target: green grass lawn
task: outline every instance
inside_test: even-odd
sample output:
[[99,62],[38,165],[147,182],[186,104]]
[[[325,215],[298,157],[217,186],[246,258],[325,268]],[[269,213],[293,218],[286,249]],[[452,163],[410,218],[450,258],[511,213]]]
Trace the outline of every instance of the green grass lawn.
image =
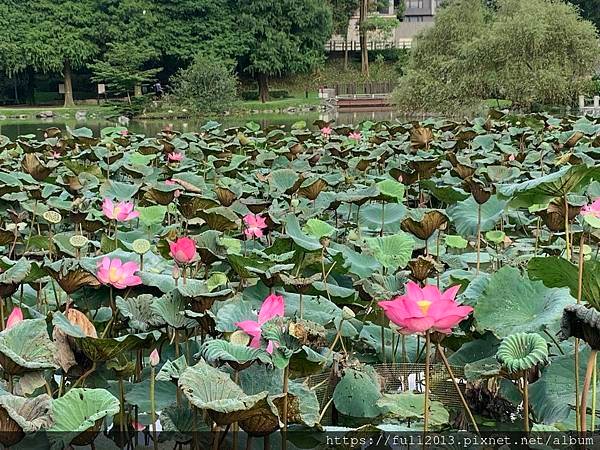
[[308,106],[319,105],[321,101],[318,97],[318,93],[314,92],[309,92],[308,98],[306,98],[304,93],[293,93],[292,97],[281,99],[274,99],[264,103],[257,101],[247,101],[239,102],[234,109],[241,112],[246,112],[249,110],[256,110],[260,111],[269,110],[284,109],[292,107]]
[[36,106],[14,107],[0,107],[0,115],[8,116],[16,116],[23,115],[34,116],[40,112],[51,111],[60,116],[72,116],[79,111],[85,111],[89,113],[98,113],[107,111],[101,107],[103,106],[84,104],[86,105],[80,105],[72,108],[68,108],[56,106]]

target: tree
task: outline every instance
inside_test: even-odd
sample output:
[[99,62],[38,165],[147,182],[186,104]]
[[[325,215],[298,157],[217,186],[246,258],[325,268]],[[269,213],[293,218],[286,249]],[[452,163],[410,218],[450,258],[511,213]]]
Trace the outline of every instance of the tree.
[[348,48],[347,44],[348,34],[348,29],[350,20],[355,13],[359,6],[359,0],[329,0],[330,7],[332,12],[332,29],[334,34],[341,35],[344,39],[344,69],[348,69]]
[[456,111],[475,108],[486,98],[503,98],[512,100],[515,106],[529,108],[533,103],[564,104],[572,101],[578,93],[585,89],[591,75],[600,62],[600,46],[596,31],[590,22],[582,20],[573,6],[557,0],[497,0],[492,8],[480,0],[454,0],[439,10],[435,25],[417,38],[405,75],[401,78],[394,96],[396,102],[402,109],[414,112],[456,113]]
[[45,72],[62,72],[64,77],[65,99],[64,103],[65,107],[74,106],[72,79],[72,70],[83,67],[95,57],[100,51],[100,44],[104,42],[105,18],[97,0],[25,0],[19,4],[19,8],[29,17],[27,33],[20,45],[27,56],[27,62],[37,70]]
[[217,112],[222,113],[235,102],[237,90],[237,78],[233,70],[234,63],[225,61],[212,56],[198,55],[190,66],[181,70],[171,79],[173,87],[173,97],[177,103],[194,111],[204,113]]
[[149,61],[153,60],[157,56],[155,51],[148,47],[141,47],[137,46],[133,43],[117,43],[115,44],[109,44],[108,49],[103,58],[89,65],[94,74],[91,81],[100,82],[106,82],[109,88],[120,94],[126,94],[130,99],[130,92],[134,92],[136,97],[141,96],[141,88],[142,84],[154,80],[161,68],[144,69],[144,65]]
[[593,22],[596,26],[596,28],[600,30],[600,8],[597,0],[569,0],[571,4],[575,5],[580,9],[582,17]]
[[332,24],[331,12],[325,3],[318,0],[230,0],[231,10],[236,12],[238,33],[237,38],[243,47],[238,57],[239,67],[257,78],[260,99],[263,103],[268,100],[268,83],[269,77],[308,71],[322,63],[324,59],[324,45],[331,36]]

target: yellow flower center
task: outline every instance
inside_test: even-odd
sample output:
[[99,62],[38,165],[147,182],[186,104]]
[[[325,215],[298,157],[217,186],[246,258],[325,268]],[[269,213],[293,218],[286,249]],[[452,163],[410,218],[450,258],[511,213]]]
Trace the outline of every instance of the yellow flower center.
[[422,301],[417,301],[417,304],[421,310],[424,315],[426,315],[432,303],[431,301],[425,300],[420,300]]
[[119,215],[121,208],[117,206],[118,207],[114,207],[113,212],[113,217],[115,218]]
[[115,282],[119,281],[120,278],[120,274],[116,268],[112,267],[109,270],[109,278],[111,282]]

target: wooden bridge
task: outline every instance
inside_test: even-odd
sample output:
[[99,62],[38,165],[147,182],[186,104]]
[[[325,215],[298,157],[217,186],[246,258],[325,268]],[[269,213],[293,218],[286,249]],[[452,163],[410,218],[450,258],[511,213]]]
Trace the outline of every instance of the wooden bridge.
[[[396,49],[410,49],[412,44],[412,38],[406,38],[402,39],[398,39],[382,41],[368,41],[367,46],[369,50],[382,50],[395,48]],[[341,52],[346,51],[353,52],[353,51],[357,52],[361,50],[361,45],[359,40],[346,40],[348,41],[333,39],[326,43],[325,47],[325,51],[330,52]]]
[[319,90],[319,94],[326,104],[342,112],[369,111],[384,111],[392,108],[391,99],[391,94],[396,84],[386,80],[386,82],[346,83],[337,83],[330,87],[325,87]]
[[590,105],[586,104],[586,100],[585,96],[581,95],[579,97],[579,109],[582,115],[600,116],[600,96],[593,96],[593,103]]

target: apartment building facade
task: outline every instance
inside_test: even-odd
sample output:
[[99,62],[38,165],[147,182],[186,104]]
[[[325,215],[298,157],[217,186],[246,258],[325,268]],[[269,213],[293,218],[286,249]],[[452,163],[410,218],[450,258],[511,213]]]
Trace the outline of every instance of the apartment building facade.
[[[443,2],[449,0],[389,0],[388,7],[376,12],[383,17],[397,18],[398,2],[404,1],[404,12],[402,20],[389,36],[381,36],[376,34],[369,36],[369,49],[376,49],[393,47],[400,48],[409,48],[415,35],[422,31],[428,27],[432,26],[435,19],[436,12]],[[343,51],[346,45],[350,51],[360,50],[358,22],[359,23],[358,10],[355,15],[350,19],[347,35],[347,39],[339,35],[333,36],[327,46],[329,51]]]

